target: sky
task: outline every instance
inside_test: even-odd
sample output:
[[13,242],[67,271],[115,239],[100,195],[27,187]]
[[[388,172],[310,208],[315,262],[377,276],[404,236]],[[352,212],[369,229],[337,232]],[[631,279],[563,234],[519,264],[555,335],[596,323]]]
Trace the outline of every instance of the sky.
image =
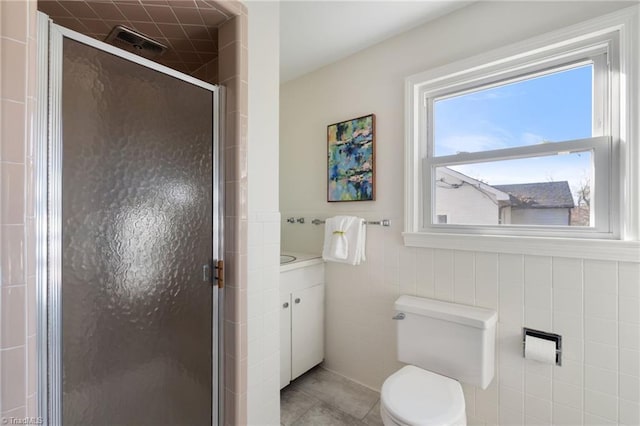
[[[592,65],[584,65],[570,70],[545,75],[537,78],[434,101],[434,147],[436,156],[449,155],[464,151],[473,152],[592,137]],[[591,173],[591,154],[585,153],[457,166],[451,168],[492,185],[556,181],[567,180],[573,192]]]

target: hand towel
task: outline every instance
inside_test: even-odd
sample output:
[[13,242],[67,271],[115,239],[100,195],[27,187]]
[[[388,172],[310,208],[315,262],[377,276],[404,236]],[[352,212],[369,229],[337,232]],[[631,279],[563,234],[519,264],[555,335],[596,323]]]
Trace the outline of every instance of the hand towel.
[[[330,237],[329,252],[329,256],[337,259],[346,260],[349,254],[349,241],[346,236],[347,232],[357,219],[356,217],[350,216],[337,216],[325,222],[325,229],[332,229]],[[352,242],[357,244],[357,241]]]
[[325,223],[325,237],[323,249],[323,260],[357,265],[366,259],[365,254],[366,232],[366,228],[364,219],[351,216],[338,216],[327,219]]

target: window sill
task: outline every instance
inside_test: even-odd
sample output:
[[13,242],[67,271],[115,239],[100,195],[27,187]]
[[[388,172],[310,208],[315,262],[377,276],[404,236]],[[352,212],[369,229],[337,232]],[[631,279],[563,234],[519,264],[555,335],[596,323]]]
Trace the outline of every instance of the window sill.
[[406,232],[403,235],[405,246],[414,247],[464,250],[500,253],[550,256],[633,262],[640,262],[640,241],[630,241],[591,239],[536,237],[457,234]]

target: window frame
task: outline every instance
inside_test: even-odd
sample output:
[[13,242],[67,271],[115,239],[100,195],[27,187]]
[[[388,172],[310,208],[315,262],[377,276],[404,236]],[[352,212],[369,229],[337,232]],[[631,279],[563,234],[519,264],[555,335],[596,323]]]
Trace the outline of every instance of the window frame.
[[[520,252],[534,254],[553,253],[552,243],[558,248],[567,244],[573,248],[573,257],[621,257],[640,261],[640,246],[638,242],[639,182],[637,169],[640,165],[638,141],[638,84],[637,31],[638,7],[634,6],[618,12],[542,36],[408,77],[405,81],[406,114],[405,179],[405,246],[442,248],[466,246],[470,249],[506,252],[517,246]],[[593,146],[593,162],[603,173],[596,173],[595,188],[609,187],[608,194],[595,195],[596,224],[594,228],[554,229],[550,227],[450,225],[425,224],[425,216],[433,217],[430,191],[425,191],[434,181],[424,170],[433,170],[434,160],[445,158],[430,156],[427,130],[431,130],[425,111],[429,104],[426,99],[515,78],[525,72],[538,72],[595,58],[604,52],[607,61],[594,60],[594,77],[603,73],[595,71],[597,67],[610,66],[609,77],[602,81],[595,81],[594,86],[605,85],[609,100],[602,102],[594,100],[594,128],[594,137],[575,141],[566,141],[528,147],[507,148],[502,154],[542,153],[549,144],[559,149]],[[484,153],[456,154],[445,160],[476,160]],[[617,247],[608,254],[601,251],[605,247]],[[565,247],[557,253],[567,253]],[[598,218],[607,220],[605,226]]]
[[[496,235],[523,235],[601,238],[616,238],[611,225],[617,223],[617,216],[611,214],[609,206],[613,202],[617,202],[616,192],[608,189],[617,186],[612,182],[610,165],[615,159],[615,148],[609,136],[599,136],[590,138],[478,152],[457,154],[445,156],[423,158],[422,169],[424,194],[422,215],[423,227],[424,232],[442,232],[475,234],[490,233]],[[477,164],[482,162],[529,158],[534,158],[566,152],[592,151],[593,170],[600,170],[591,177],[595,195],[591,211],[596,220],[593,227],[550,226],[538,225],[487,225],[427,223],[434,215],[436,205],[433,199],[436,167],[469,164]],[[603,194],[602,188],[607,189]]]

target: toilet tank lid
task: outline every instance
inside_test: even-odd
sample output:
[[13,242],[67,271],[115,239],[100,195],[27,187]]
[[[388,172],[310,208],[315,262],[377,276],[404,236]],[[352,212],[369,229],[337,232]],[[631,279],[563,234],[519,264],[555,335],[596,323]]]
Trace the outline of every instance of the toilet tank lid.
[[429,317],[458,323],[477,328],[485,329],[495,326],[497,319],[497,314],[494,310],[489,309],[425,298],[405,295],[401,295],[395,302],[395,310],[400,312],[417,314]]

